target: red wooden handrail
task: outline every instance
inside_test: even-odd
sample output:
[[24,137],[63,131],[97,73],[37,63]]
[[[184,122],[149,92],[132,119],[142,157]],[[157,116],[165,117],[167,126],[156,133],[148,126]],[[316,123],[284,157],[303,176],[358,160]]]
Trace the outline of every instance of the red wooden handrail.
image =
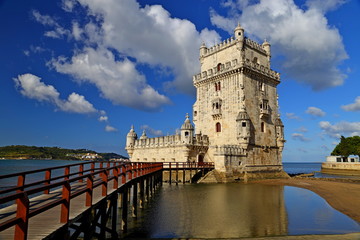
[[[37,182],[37,187],[28,190],[24,189],[27,185],[24,184],[26,174],[33,173],[34,171],[12,174],[0,176],[0,180],[6,177],[11,177],[18,176],[18,186],[11,189],[17,193],[0,198],[0,204],[5,204],[15,200],[17,205],[16,217],[4,222],[0,222],[0,231],[4,230],[15,225],[15,239],[26,239],[28,224],[30,218],[47,210],[56,206],[61,205],[60,223],[66,223],[69,221],[70,207],[70,202],[72,198],[84,193],[86,194],[84,205],[88,207],[92,205],[92,199],[93,189],[97,186],[102,185],[102,195],[107,196],[108,181],[114,180],[113,188],[118,189],[118,178],[121,174],[123,184],[132,179],[136,176],[140,177],[152,172],[160,171],[163,167],[163,163],[141,164],[135,164],[118,162],[110,166],[110,162],[105,168],[95,169],[95,163],[91,163],[91,168],[85,171],[82,164],[75,164],[59,167],[42,169],[45,173],[45,180]],[[57,199],[50,202],[31,211],[29,207],[29,200],[28,195],[36,194],[40,192],[49,193],[49,190],[57,187],[62,187],[62,195],[61,199]],[[51,184],[51,180],[56,179],[51,177],[51,169],[64,168],[64,175],[56,178],[65,180]],[[82,181],[85,177],[87,179],[86,184],[81,189],[74,192],[71,191],[71,183]],[[75,173],[70,174],[70,167],[79,165],[79,171]],[[96,183],[94,183],[95,176],[100,176]],[[41,172],[40,170],[36,170],[35,172]]]

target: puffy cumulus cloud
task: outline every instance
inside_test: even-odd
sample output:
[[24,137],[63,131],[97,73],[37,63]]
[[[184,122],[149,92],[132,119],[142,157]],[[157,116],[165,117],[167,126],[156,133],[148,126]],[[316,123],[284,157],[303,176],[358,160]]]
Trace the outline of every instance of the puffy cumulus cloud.
[[323,131],[323,133],[331,137],[338,138],[339,138],[343,135],[344,136],[353,136],[360,135],[360,122],[352,122],[342,121],[333,125],[330,122],[326,121],[322,121],[318,124]]
[[97,111],[91,103],[86,100],[84,96],[78,94],[73,92],[69,95],[67,100],[61,102],[63,103],[58,105],[60,109],[66,112],[85,113],[90,113],[97,112]]
[[59,109],[66,112],[81,113],[93,113],[98,112],[91,103],[86,100],[83,96],[76,93],[73,93],[69,95],[67,100],[60,99],[60,93],[51,85],[47,85],[41,81],[41,78],[32,74],[28,73],[26,74],[20,75],[16,78],[13,78],[16,86],[20,91],[21,94],[29,98],[34,99],[41,102],[48,102],[54,105]]
[[117,132],[118,130],[116,128],[109,125],[106,125],[105,130],[107,132]]
[[157,136],[162,136],[163,134],[164,133],[160,130],[156,130],[147,125],[143,125],[139,128],[145,130],[147,132],[152,135]]
[[293,140],[297,140],[305,142],[309,141],[311,140],[307,138],[301,133],[293,133],[291,136]]
[[198,31],[193,23],[184,19],[173,18],[161,5],[154,5],[142,7],[134,0],[125,0],[121,1],[111,0],[102,1],[86,0],[78,0],[79,4],[87,10],[89,15],[94,16],[100,21],[96,22],[89,22],[83,28],[89,41],[95,40],[97,44],[101,43],[103,46],[116,50],[122,54],[136,59],[137,63],[145,63],[152,67],[169,68],[172,72],[174,76],[174,80],[165,84],[168,87],[175,88],[180,91],[186,93],[194,94],[194,89],[192,85],[192,76],[198,72],[199,66],[199,48],[202,41],[209,43],[215,40],[219,41],[220,37],[216,32],[205,29]]
[[253,4],[248,1],[242,1],[238,2],[230,1],[225,5],[229,10],[228,16],[222,16],[213,10],[210,11],[211,19],[212,23],[218,27],[227,31],[232,34],[235,26],[239,20],[244,27],[247,34],[259,39],[268,39],[271,43],[277,54],[284,56],[284,60],[282,60],[282,70],[288,77],[310,86],[315,90],[320,90],[336,86],[342,85],[346,76],[338,68],[342,61],[348,58],[341,37],[337,28],[329,25],[324,13],[339,6],[345,1],[341,0],[335,0],[327,1],[323,4],[324,1],[307,1],[307,9],[302,9],[295,4],[293,0],[275,0],[271,1],[261,0]]
[[358,96],[355,100],[355,102],[351,104],[341,106],[342,109],[346,111],[360,111],[360,96]]
[[306,111],[307,114],[317,117],[322,117],[326,115],[326,113],[319,108],[315,107],[308,107],[308,109]]
[[51,63],[55,68],[59,72],[71,75],[80,81],[95,84],[100,91],[103,97],[110,100],[115,104],[123,105],[139,109],[150,110],[156,110],[161,106],[165,104],[169,104],[170,100],[165,96],[159,93],[149,85],[146,82],[145,77],[136,70],[135,64],[126,58],[122,61],[116,60],[114,54],[109,50],[102,48],[95,49],[91,48],[85,48],[83,51],[76,53],[69,61],[60,56],[58,59],[53,59]]
[[285,114],[288,119],[301,120],[301,118],[294,113],[287,113]]

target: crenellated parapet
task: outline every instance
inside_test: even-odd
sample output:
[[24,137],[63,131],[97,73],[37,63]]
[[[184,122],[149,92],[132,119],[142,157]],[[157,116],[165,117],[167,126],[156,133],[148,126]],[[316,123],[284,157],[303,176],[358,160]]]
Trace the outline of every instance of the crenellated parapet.
[[216,67],[207,70],[193,76],[193,83],[196,84],[200,83],[204,81],[215,79],[219,77],[222,77],[223,75],[231,73],[235,71],[245,71],[243,72],[249,71],[257,73],[265,76],[278,82],[280,82],[280,73],[277,72],[263,65],[261,65],[257,63],[251,62],[250,59],[245,59],[245,61],[241,63],[235,59],[234,60],[226,62],[227,63],[221,65],[219,69]]
[[230,156],[244,156],[246,155],[246,151],[238,145],[221,145],[219,146],[215,146],[215,154],[219,155]]

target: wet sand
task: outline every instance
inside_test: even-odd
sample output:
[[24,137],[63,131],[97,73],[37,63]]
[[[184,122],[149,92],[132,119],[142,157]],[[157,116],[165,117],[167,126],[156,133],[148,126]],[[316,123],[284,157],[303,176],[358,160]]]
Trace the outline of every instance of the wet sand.
[[273,185],[278,185],[291,186],[303,188],[310,190],[314,192],[323,198],[335,209],[339,211],[348,216],[359,223],[360,223],[360,183],[344,182],[330,181],[314,179],[294,178],[289,179],[273,179],[257,181],[255,182],[258,183]]

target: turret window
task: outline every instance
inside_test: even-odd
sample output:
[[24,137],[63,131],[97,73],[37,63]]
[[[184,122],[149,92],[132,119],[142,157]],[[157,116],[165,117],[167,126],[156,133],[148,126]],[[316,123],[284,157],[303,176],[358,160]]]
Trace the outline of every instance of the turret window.
[[263,122],[261,122],[261,132],[265,132],[265,123]]
[[242,127],[246,127],[246,122],[242,122]]
[[221,125],[218,121],[216,124],[216,132],[221,132]]
[[217,83],[215,83],[215,91],[220,91],[221,89],[221,83],[219,82]]

